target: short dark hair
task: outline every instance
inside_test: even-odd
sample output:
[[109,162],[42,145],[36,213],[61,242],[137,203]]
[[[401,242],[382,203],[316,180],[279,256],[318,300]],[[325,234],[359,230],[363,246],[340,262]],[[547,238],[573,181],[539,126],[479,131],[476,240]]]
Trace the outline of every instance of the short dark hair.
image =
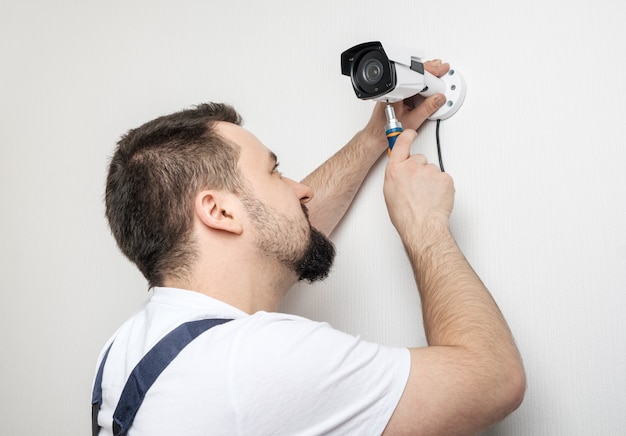
[[215,103],[206,103],[168,115],[160,117],[126,133],[119,141],[109,166],[105,192],[106,215],[113,235],[120,249],[139,269],[148,281],[150,287],[163,286],[165,277],[185,278],[196,256],[192,234],[193,212],[195,194],[204,189],[218,189],[237,193],[241,192],[241,178],[237,165],[240,150],[238,146],[217,133],[214,127],[216,122],[221,121],[242,125],[241,116],[230,105]]

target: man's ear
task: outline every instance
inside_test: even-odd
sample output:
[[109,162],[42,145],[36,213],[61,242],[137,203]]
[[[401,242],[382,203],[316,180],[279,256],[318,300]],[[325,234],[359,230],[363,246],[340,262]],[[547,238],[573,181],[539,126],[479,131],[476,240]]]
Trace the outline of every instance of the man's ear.
[[241,204],[235,194],[223,191],[213,190],[206,190],[198,193],[195,200],[195,213],[199,220],[206,226],[216,230],[220,230],[230,232],[236,234],[240,234],[244,231],[240,218]]

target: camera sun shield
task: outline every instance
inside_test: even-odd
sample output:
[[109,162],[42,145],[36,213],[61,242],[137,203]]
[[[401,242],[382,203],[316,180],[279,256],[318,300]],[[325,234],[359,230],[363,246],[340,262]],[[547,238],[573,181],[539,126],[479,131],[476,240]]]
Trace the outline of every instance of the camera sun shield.
[[353,88],[358,98],[363,99],[374,99],[388,93],[394,89],[396,84],[396,80],[395,67],[386,54],[380,42],[369,42],[360,44],[345,51],[341,56],[341,60],[342,74],[351,77]]

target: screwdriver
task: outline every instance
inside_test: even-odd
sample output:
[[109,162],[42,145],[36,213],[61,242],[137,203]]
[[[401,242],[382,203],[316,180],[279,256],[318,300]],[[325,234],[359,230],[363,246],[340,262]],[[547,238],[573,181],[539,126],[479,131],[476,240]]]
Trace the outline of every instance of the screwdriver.
[[398,135],[402,134],[403,128],[401,122],[396,118],[394,109],[392,105],[388,101],[385,110],[387,122],[385,126],[385,133],[388,140],[388,154],[392,150]]

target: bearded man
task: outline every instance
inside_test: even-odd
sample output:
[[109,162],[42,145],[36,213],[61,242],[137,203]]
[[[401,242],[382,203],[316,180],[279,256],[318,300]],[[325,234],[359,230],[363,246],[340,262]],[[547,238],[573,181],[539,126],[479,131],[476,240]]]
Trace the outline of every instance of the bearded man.
[[[372,165],[386,149],[384,107],[377,106],[368,124],[343,148],[300,183],[281,175],[276,155],[241,125],[241,118],[230,105],[209,103],[159,118],[127,133],[120,141],[109,166],[106,190],[106,213],[113,234],[122,252],[141,270],[153,292],[150,298],[113,336],[100,355],[93,396],[93,434],[118,435],[292,435],[465,434],[479,431],[505,417],[520,404],[524,391],[524,370],[511,334],[497,306],[456,245],[447,226],[455,195],[452,179],[420,155],[409,155],[418,127],[446,101],[442,95],[435,95],[416,106],[408,102],[396,104],[396,113],[407,130],[398,138],[388,160],[384,191],[390,217],[402,239],[415,274],[423,308],[428,347],[410,349],[369,343],[321,323],[278,312],[282,299],[296,280],[317,281],[328,275],[336,252],[328,237],[343,216]],[[434,75],[444,75],[450,66],[437,61],[425,64]]]

